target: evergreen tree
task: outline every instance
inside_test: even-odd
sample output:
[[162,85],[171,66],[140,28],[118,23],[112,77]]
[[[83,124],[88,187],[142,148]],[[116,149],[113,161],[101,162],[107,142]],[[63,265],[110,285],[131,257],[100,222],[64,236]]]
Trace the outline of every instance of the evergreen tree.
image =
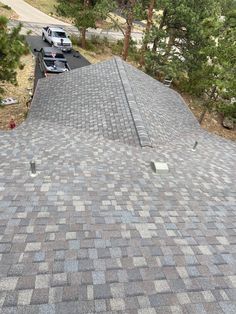
[[137,19],[142,19],[146,18],[145,10],[148,6],[149,0],[124,0],[119,3],[119,7],[121,11],[121,15],[125,18],[126,23],[124,35],[124,40],[122,52],[122,56],[123,60],[126,60],[128,56],[129,48],[131,40],[131,34],[133,26],[134,20]]
[[211,30],[213,30],[213,26],[217,27],[217,22],[219,18],[219,13],[220,9],[219,4],[219,0],[174,0],[159,0],[156,4],[156,11],[158,13],[152,26],[149,37],[149,46],[153,45],[146,55],[146,66],[148,71],[160,79],[166,76],[170,76],[175,77],[186,71],[187,65],[186,59],[191,58],[195,52],[202,48],[202,47],[211,45],[213,41],[208,31],[208,24],[211,24]]
[[156,2],[156,10],[157,14],[152,25],[148,40],[148,49],[145,55],[145,62],[146,70],[157,78],[161,80],[167,76],[178,79],[180,85],[192,94],[205,98],[205,108],[200,120],[202,121],[206,112],[220,103],[222,109],[231,112],[235,111],[235,105],[229,107],[228,103],[235,97],[236,83],[236,30],[235,32],[236,19],[235,0],[181,0],[177,1],[165,0],[160,0]]
[[148,42],[151,28],[153,25],[153,21],[154,9],[156,4],[156,0],[149,0],[147,4],[147,10],[146,8],[147,13],[145,19],[146,17],[146,25],[145,34],[143,40],[141,51],[140,66],[144,65],[144,55],[148,48]]
[[205,100],[204,109],[200,118],[200,124],[203,120],[206,112],[217,107],[221,110],[229,113],[236,118],[236,104],[229,105],[235,95],[236,87],[236,10],[231,10],[221,7],[221,11],[219,16],[218,23],[208,23],[204,34],[208,34],[208,37],[211,38],[211,44],[206,40],[207,45],[203,46],[203,44],[201,49],[191,53],[191,57],[188,63],[188,75],[186,84],[187,90],[196,95],[202,97],[203,95]]
[[124,6],[125,12],[126,27],[125,32],[124,43],[122,53],[123,60],[126,60],[128,55],[128,51],[131,37],[131,33],[133,25],[134,17],[134,11],[136,3],[137,0],[130,0],[126,2]]
[[75,26],[80,30],[81,36],[81,42],[82,48],[86,48],[86,32],[88,28],[96,28],[96,21],[100,19],[105,19],[109,11],[114,8],[115,2],[112,0],[58,0],[59,4],[58,3],[57,9],[60,14],[64,16],[71,17],[73,20]]
[[24,37],[20,33],[21,26],[16,27],[9,31],[7,27],[8,20],[4,16],[0,16],[0,97],[4,90],[4,83],[9,82],[17,85],[16,76],[17,72],[16,69],[23,66],[20,61],[21,56],[29,50],[25,42]]

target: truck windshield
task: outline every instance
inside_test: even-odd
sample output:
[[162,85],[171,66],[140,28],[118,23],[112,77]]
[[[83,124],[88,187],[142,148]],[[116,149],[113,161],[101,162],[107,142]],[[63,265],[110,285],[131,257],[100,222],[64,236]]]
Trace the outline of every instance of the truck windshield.
[[61,32],[57,31],[59,32],[53,32],[52,35],[53,37],[62,38],[67,38],[66,33],[65,32]]
[[66,68],[66,62],[60,61],[54,60],[56,61],[50,60],[46,60],[45,62],[48,67],[53,67],[55,69],[62,69]]

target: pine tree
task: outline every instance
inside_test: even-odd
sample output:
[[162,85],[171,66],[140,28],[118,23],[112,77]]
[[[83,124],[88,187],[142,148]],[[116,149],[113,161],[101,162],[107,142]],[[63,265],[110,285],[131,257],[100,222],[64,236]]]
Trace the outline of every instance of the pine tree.
[[149,49],[146,55],[146,66],[148,71],[160,79],[166,76],[170,76],[174,77],[186,71],[187,65],[186,60],[193,55],[195,51],[199,51],[202,47],[211,45],[213,41],[207,32],[207,24],[216,24],[219,17],[219,0],[181,0],[177,1],[165,0],[158,0],[156,6],[156,10],[158,13],[156,16],[150,32],[149,41],[149,46],[152,45],[152,49]]
[[71,17],[75,26],[80,30],[81,36],[81,42],[82,48],[86,48],[86,33],[88,28],[96,28],[96,21],[99,19],[105,19],[109,11],[113,8],[115,4],[113,0],[58,0],[59,4],[58,3],[57,9],[60,14],[64,16]]
[[21,26],[16,27],[9,31],[7,27],[8,20],[4,16],[0,16],[0,97],[4,90],[4,85],[7,81],[13,84],[17,84],[16,77],[17,73],[16,69],[23,66],[20,61],[21,56],[27,52],[28,48],[25,42],[24,37],[20,33]]
[[146,25],[145,34],[143,40],[141,51],[140,65],[143,66],[145,62],[144,57],[146,50],[147,52],[148,46],[148,42],[151,28],[153,24],[153,20],[154,10],[156,4],[156,0],[150,0],[148,3],[146,18],[147,23]]

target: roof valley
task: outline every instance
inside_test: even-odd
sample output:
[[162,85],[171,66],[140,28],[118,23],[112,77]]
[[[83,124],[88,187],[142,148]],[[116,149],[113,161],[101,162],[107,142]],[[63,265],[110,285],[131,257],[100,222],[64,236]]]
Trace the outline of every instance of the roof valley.
[[117,68],[125,94],[130,111],[134,124],[139,140],[141,148],[142,147],[151,147],[153,146],[150,138],[145,124],[140,113],[138,104],[135,97],[126,72],[123,61],[120,58],[116,57],[115,60]]

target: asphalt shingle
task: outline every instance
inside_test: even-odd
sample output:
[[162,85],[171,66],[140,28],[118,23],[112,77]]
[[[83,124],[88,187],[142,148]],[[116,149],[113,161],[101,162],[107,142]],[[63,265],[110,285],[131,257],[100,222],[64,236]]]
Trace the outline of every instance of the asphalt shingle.
[[[125,121],[117,123],[123,131],[116,140],[112,140],[113,133],[93,132],[89,123],[89,128],[72,126],[86,116],[69,124],[75,103],[60,120],[65,103],[61,102],[56,112],[54,102],[44,103],[36,93],[32,110],[26,122],[13,131],[0,133],[0,247],[2,251],[0,257],[0,313],[110,313],[118,311],[125,314],[134,313],[232,313],[235,309],[236,286],[235,282],[236,270],[235,240],[236,236],[236,165],[236,145],[200,129],[178,95],[130,66],[123,63],[130,85],[135,94],[136,102],[152,147],[141,147],[134,120],[130,113],[129,127],[123,128]],[[103,85],[117,83],[109,80],[109,71],[117,69],[114,61],[81,69],[87,82],[95,83],[94,72],[104,71]],[[149,165],[151,160],[168,162],[169,172],[161,175],[154,173]],[[148,95],[145,103],[143,98],[140,77],[144,86],[149,84],[153,103],[160,107],[160,117],[157,108],[154,108]],[[37,176],[31,176],[29,163],[34,158],[36,162]],[[68,76],[77,77],[78,72],[65,73],[65,80],[71,80]],[[129,104],[124,100],[122,112],[130,112]],[[132,135],[126,142],[124,135],[130,127]],[[50,81],[44,79],[39,85],[38,92]],[[196,137],[199,143],[196,151],[191,151]],[[56,92],[49,89],[50,99]],[[63,81],[63,75],[57,77],[58,82]],[[165,98],[162,106],[161,99],[164,92]],[[134,87],[136,80],[140,90]]]

